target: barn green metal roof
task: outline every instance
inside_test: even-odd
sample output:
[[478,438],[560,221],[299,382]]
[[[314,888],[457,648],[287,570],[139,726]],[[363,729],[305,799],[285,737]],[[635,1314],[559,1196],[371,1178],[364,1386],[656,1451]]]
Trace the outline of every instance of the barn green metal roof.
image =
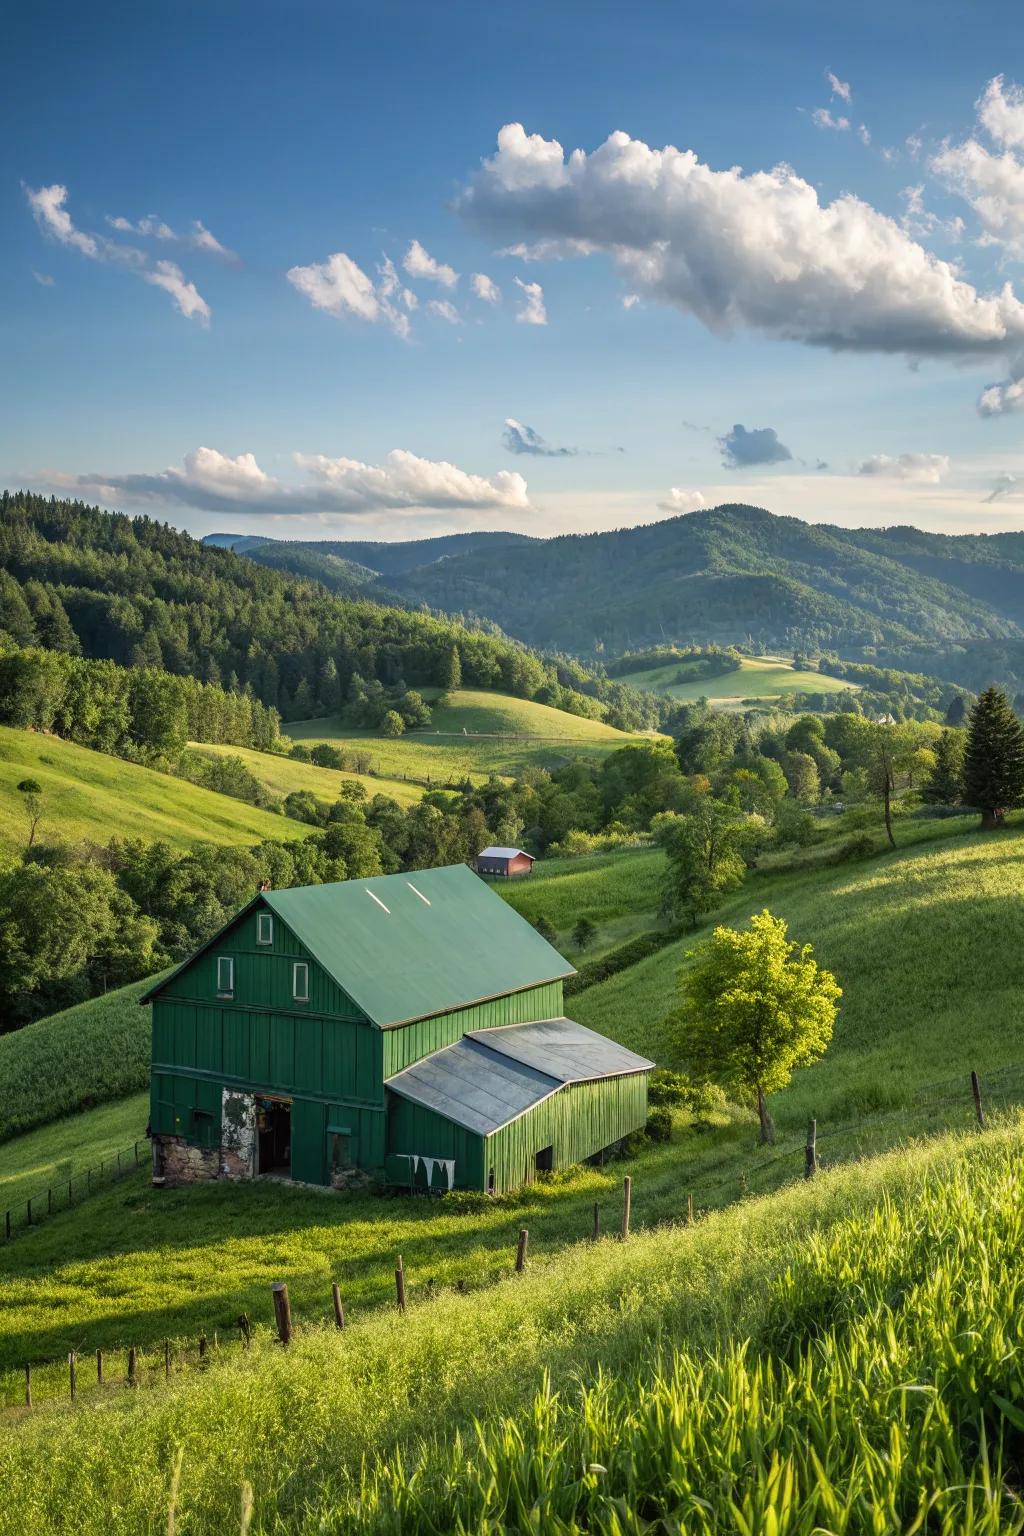
[[649,1070],[654,1063],[566,1017],[537,1022],[475,1031],[454,1044],[435,1051],[386,1081],[387,1088],[480,1135],[487,1136],[515,1119],[570,1082],[587,1081]]
[[381,1028],[406,1023],[572,975],[575,969],[523,918],[464,864],[429,870],[267,892],[262,898],[365,1014]]
[[615,1041],[590,1029],[567,1017],[560,1017],[537,1022],[492,1028],[481,1031],[469,1031],[468,1036],[497,1052],[544,1073],[562,1083],[585,1081],[598,1078],[650,1070],[656,1064]]

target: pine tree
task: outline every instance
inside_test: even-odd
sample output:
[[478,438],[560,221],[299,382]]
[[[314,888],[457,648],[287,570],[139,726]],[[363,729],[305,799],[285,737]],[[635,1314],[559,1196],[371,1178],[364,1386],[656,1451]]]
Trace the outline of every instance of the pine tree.
[[447,692],[457,689],[461,686],[462,674],[460,654],[457,646],[454,643],[442,658],[439,680],[440,687]]
[[541,937],[550,943],[554,943],[557,937],[556,931],[548,919],[544,914],[540,914],[535,921],[534,926]]
[[1024,729],[1012,709],[1004,691],[993,685],[980,695],[971,712],[964,763],[964,800],[981,812],[982,828],[991,829],[1000,824],[1005,811],[1021,803],[1024,798]]
[[942,732],[934,748],[935,765],[928,779],[922,787],[922,798],[926,803],[950,806],[962,804],[963,795],[964,732],[947,727]]

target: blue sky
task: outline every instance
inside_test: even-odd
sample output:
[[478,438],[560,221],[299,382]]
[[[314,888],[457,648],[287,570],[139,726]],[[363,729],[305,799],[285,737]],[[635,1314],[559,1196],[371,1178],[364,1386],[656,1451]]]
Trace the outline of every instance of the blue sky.
[[1018,4],[631,4],[252,3],[44,4],[7,21],[7,83],[0,111],[0,308],[7,351],[0,404],[0,481],[73,491],[105,505],[148,511],[194,531],[254,529],[280,537],[409,537],[453,528],[512,527],[539,534],[619,526],[734,499],[820,521],[911,524],[949,531],[1024,527],[1024,169],[1023,22]]

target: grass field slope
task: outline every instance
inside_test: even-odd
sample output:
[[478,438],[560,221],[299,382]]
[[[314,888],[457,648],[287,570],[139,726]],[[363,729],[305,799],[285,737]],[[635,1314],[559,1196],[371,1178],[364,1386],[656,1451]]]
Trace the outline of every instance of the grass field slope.
[[353,781],[362,784],[369,797],[379,794],[389,796],[405,808],[416,803],[422,798],[423,791],[420,786],[402,778],[386,778],[318,767],[277,754],[230,746],[194,744],[194,750],[210,756],[237,756],[271,794],[281,799],[292,792],[307,791],[329,806],[337,800],[342,782]]
[[325,741],[351,751],[366,751],[370,756],[374,773],[397,780],[403,776],[443,783],[468,777],[477,781],[493,773],[510,774],[523,765],[555,767],[574,757],[599,757],[637,738],[606,724],[567,713],[542,704],[482,690],[460,689],[448,695],[448,704],[434,708],[430,731],[416,730],[394,740],[377,733],[348,729],[337,720],[321,719],[288,722],[286,729],[290,738],[309,743]]
[[198,840],[245,846],[269,838],[303,837],[310,829],[302,824],[207,789],[52,736],[0,726],[0,845],[13,852],[23,850],[28,831],[17,783],[33,777],[43,788],[44,813],[36,834],[40,842],[88,840],[102,846],[115,836],[130,836],[163,841],[184,852]]
[[[793,933],[835,971],[845,993],[835,1040],[821,1065],[803,1072],[773,1102],[781,1133],[778,1147],[759,1151],[749,1111],[726,1109],[698,1131],[680,1111],[669,1144],[650,1145],[628,1163],[573,1169],[498,1201],[460,1197],[443,1203],[324,1193],[269,1183],[156,1192],[141,1173],[16,1239],[4,1254],[0,1294],[0,1401],[16,1401],[24,1352],[39,1360],[61,1360],[70,1348],[159,1348],[162,1339],[230,1329],[241,1310],[263,1318],[272,1280],[287,1279],[298,1316],[322,1317],[335,1278],[356,1317],[393,1297],[392,1255],[401,1253],[416,1293],[447,1287],[486,1285],[507,1271],[518,1226],[529,1227],[532,1254],[553,1254],[588,1231],[595,1200],[607,1231],[617,1223],[623,1171],[634,1178],[634,1222],[643,1229],[680,1218],[689,1191],[703,1211],[801,1176],[806,1119],[817,1117],[820,1153],[827,1163],[883,1150],[912,1136],[971,1124],[970,1070],[978,1069],[990,1109],[1024,1099],[1024,1038],[1017,1005],[1024,978],[1024,926],[1020,898],[1024,827],[983,837],[962,822],[900,827],[900,836],[922,840],[861,864],[758,876],[715,918],[740,923],[765,904],[790,919]],[[93,1103],[144,1083],[149,1021],[130,990],[31,1026],[0,1042],[0,1083],[34,1124],[82,1103],[78,1056],[90,1066]],[[563,934],[582,910],[608,926],[639,912],[655,925],[662,854],[641,850],[540,866],[542,876],[500,889],[530,918],[542,912]],[[669,1020],[688,939],[571,998],[572,1015],[668,1064],[677,1062]],[[109,1133],[103,1110],[93,1108],[73,1122],[60,1121],[0,1148],[0,1178],[62,1164],[75,1134],[90,1148]],[[140,1098],[117,1126],[141,1136],[146,1106]],[[118,1076],[130,1059],[138,1076]]]
[[688,668],[685,661],[620,676],[617,680],[627,685],[655,692],[682,702],[693,702],[703,696],[720,708],[739,708],[747,698],[768,704],[784,694],[817,694],[856,691],[857,686],[818,672],[798,670],[780,657],[743,657],[739,669],[714,677],[687,677]]
[[[122,1536],[171,1528],[208,1536],[241,1530],[311,1533],[591,1532],[614,1536],[651,1529],[808,1535],[915,1530],[997,1536],[1020,1529],[1016,1492],[1024,1387],[1020,1330],[1019,1255],[1024,1233],[1018,1182],[1024,1127],[1012,1121],[985,1133],[951,1137],[846,1169],[696,1222],[570,1247],[479,1293],[413,1296],[408,1313],[355,1317],[344,1333],[308,1326],[285,1352],[259,1330],[251,1351],[224,1348],[205,1373],[192,1369],[128,1393],[119,1383],[60,1408],[8,1415],[0,1450],[0,1532],[49,1536]],[[239,1513],[251,1501],[251,1528]]]

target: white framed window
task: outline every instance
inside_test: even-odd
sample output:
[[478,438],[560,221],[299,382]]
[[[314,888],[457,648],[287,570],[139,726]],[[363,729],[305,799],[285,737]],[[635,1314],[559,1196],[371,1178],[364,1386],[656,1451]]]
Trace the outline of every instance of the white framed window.
[[234,995],[234,961],[232,957],[220,956],[217,960],[217,995],[223,997],[229,997]]
[[308,986],[309,978],[309,968],[307,962],[294,962],[293,967],[293,1000],[299,1002],[307,1002],[309,998],[309,990]]
[[261,911],[257,915],[257,930],[256,937],[258,945],[271,945],[273,941],[273,914]]

